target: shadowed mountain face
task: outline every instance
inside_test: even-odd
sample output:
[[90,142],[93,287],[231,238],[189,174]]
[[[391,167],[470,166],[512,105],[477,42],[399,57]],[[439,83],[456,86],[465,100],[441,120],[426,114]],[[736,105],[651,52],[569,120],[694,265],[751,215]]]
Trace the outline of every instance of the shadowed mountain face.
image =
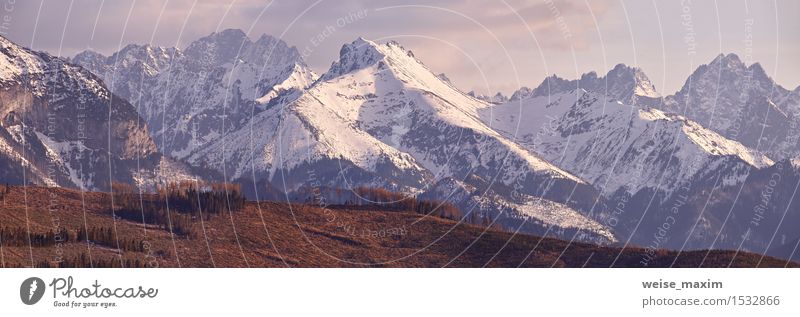
[[124,99],[118,97],[108,90],[99,78],[85,69],[44,53],[30,51],[0,37],[0,101],[0,161],[7,162],[3,171],[3,181],[10,183],[29,183],[100,190],[108,189],[112,181],[143,184],[151,182],[159,169],[172,163],[162,158],[150,136],[145,122],[140,119],[135,109]]
[[732,140],[736,140],[747,146],[765,153],[776,160],[791,158],[798,153],[800,133],[800,105],[796,91],[789,91],[773,81],[758,63],[747,66],[734,54],[720,55],[708,64],[700,66],[687,80],[683,87],[675,95],[667,97],[659,106],[664,110],[682,114]]

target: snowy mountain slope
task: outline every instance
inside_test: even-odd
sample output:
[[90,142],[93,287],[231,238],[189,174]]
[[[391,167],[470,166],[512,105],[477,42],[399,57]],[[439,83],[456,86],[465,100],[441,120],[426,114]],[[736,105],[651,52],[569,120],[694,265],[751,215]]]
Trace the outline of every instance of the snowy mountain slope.
[[153,47],[146,45],[129,45],[108,58],[89,50],[75,56],[72,61],[85,67],[100,75],[115,93],[131,101],[150,126],[157,145],[161,151],[179,159],[185,158],[199,147],[214,141],[222,134],[239,129],[250,117],[252,113],[258,113],[275,97],[283,91],[305,88],[316,79],[316,75],[306,66],[297,50],[278,39],[265,35],[252,42],[241,30],[228,29],[194,41],[184,49]]
[[674,95],[666,97],[663,102],[654,105],[667,111],[681,114],[730,139],[738,141],[747,146],[764,152],[775,160],[788,158],[800,151],[796,136],[800,131],[798,126],[799,104],[796,93],[787,90],[774,82],[757,62],[747,67],[736,54],[720,55],[706,65],[701,65],[687,80],[683,87]]
[[[300,129],[302,124],[310,125],[308,134],[324,145],[314,145],[316,151],[284,153],[286,158],[279,166],[293,168],[297,158],[306,157],[344,158],[368,170],[374,170],[375,161],[367,158],[380,157],[380,152],[394,152],[388,148],[394,148],[413,157],[413,161],[406,158],[393,161],[398,166],[409,167],[415,164],[435,173],[453,174],[446,153],[433,151],[431,146],[410,138],[438,136],[429,142],[437,146],[444,145],[448,149],[459,145],[445,139],[450,132],[476,134],[487,137],[491,144],[513,154],[518,163],[535,171],[579,182],[579,180],[505,139],[482,123],[477,116],[477,110],[488,106],[459,92],[441,80],[395,42],[381,45],[361,39],[343,47],[341,57],[321,79],[305,92],[299,93],[295,99],[290,98],[280,106],[256,116],[252,125],[257,127],[270,126],[269,122],[282,122],[286,127],[280,129]],[[469,166],[482,166],[504,155],[500,150],[469,157]],[[418,135],[420,128],[433,129],[441,133]],[[344,143],[325,144],[326,137]],[[266,148],[271,148],[272,138],[261,138],[257,141],[271,142]],[[201,157],[212,149],[192,158]],[[475,142],[467,139],[471,146]],[[275,118],[279,112],[283,116]]]
[[487,123],[532,151],[536,151],[553,163],[588,181],[608,196],[621,189],[633,194],[644,188],[658,189],[670,193],[676,188],[692,179],[694,175],[720,156],[736,156],[742,163],[758,168],[765,167],[773,163],[769,158],[734,141],[728,140],[690,120],[655,109],[644,109],[612,101],[593,93],[580,90],[545,96],[533,97],[482,110],[482,116]]
[[4,180],[10,183],[28,183],[99,190],[108,189],[111,181],[135,182],[133,175],[142,171],[153,170],[163,159],[150,138],[146,126],[129,103],[111,93],[97,76],[80,67],[44,53],[31,51],[0,36],[0,119],[0,159],[12,162]]
[[[504,155],[503,151],[510,152],[512,159],[534,171],[579,182],[580,180],[550,164],[506,139],[481,122],[477,112],[488,105],[470,98],[448,84],[441,81],[410,53],[396,43],[391,42],[385,45],[380,45],[360,39],[349,46],[370,49],[364,54],[381,56],[379,63],[356,66],[359,70],[315,86],[309,93],[333,108],[340,116],[359,123],[365,131],[384,142],[411,154],[429,170],[440,171],[449,176],[448,169],[453,169],[441,155],[424,139],[434,135],[447,136],[453,132],[474,134],[479,138],[485,138],[485,147],[495,152],[487,151],[469,159],[469,166],[486,166]],[[338,64],[331,67],[334,71],[358,58],[346,52]],[[349,100],[357,100],[361,96],[367,96],[366,101],[347,104]],[[461,144],[467,144],[466,149],[472,150],[473,141],[463,140]],[[438,141],[450,146],[456,139]],[[438,131],[443,133],[421,134],[427,128],[431,132]]]
[[572,207],[551,200],[510,191],[504,186],[498,186],[474,176],[462,180],[455,179],[451,177],[440,179],[419,197],[423,199],[442,200],[450,202],[467,214],[475,214],[487,224],[500,225],[507,230],[515,232],[522,232],[544,236],[553,236],[572,239],[573,235],[576,240],[604,244],[619,242],[616,236],[611,229]]
[[[349,169],[356,169],[358,173],[373,173],[394,168],[408,170],[392,172],[397,180],[386,178],[379,181],[370,178],[360,179],[359,183],[388,182],[399,182],[402,176],[413,176],[409,183],[414,185],[424,181],[425,173],[414,163],[412,158],[376,140],[364,132],[351,127],[349,122],[340,121],[320,103],[311,97],[302,96],[293,107],[282,105],[272,107],[257,115],[243,128],[223,136],[217,141],[201,149],[187,159],[194,164],[220,169],[231,179],[247,178],[255,174],[258,181],[282,183],[282,175],[275,175],[284,172],[295,173],[298,180],[285,186],[288,192],[307,185],[308,176],[304,170],[308,164],[317,164],[317,169],[331,171],[318,177],[328,177],[326,185],[333,187],[349,187],[345,179],[340,179],[340,172],[347,177]],[[314,173],[324,173],[328,171],[314,171]]]
[[[6,183],[16,184],[29,183],[36,184],[57,185],[56,178],[61,177],[66,183],[66,175],[62,173],[63,169],[52,169],[57,173],[45,173],[43,167],[42,169],[35,167],[31,161],[46,162],[49,161],[24,156],[22,151],[23,147],[21,143],[17,142],[18,138],[2,126],[0,126],[0,162],[4,167],[0,172],[1,179]],[[14,130],[22,130],[19,128],[14,126]]]
[[[525,195],[551,199],[566,198],[571,190],[590,192],[594,190],[579,178],[551,164],[495,131],[481,121],[480,114],[489,104],[464,94],[432,72],[403,47],[394,42],[380,45],[362,38],[342,47],[339,58],[321,78],[305,91],[296,90],[285,92],[241,129],[230,133],[187,158],[192,164],[224,169],[230,179],[246,179],[261,188],[267,185],[290,191],[309,186],[340,188],[367,186],[386,187],[411,193],[422,193],[438,180],[445,178],[463,179],[475,177],[506,186],[518,185]],[[590,193],[579,198],[585,207],[597,194]],[[548,186],[559,190],[547,191]]]

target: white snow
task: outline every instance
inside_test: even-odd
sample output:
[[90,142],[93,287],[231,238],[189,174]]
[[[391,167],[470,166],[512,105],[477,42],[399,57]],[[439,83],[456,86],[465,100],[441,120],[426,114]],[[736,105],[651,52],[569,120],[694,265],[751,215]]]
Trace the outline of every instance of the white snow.
[[252,112],[258,112],[273,99],[285,91],[305,89],[315,81],[317,76],[302,60],[298,52],[281,41],[265,35],[255,41],[250,41],[240,30],[226,30],[194,41],[186,49],[154,47],[147,45],[130,45],[108,58],[88,50],[72,59],[101,75],[113,90],[123,97],[128,98],[151,127],[155,127],[152,134],[160,150],[167,155],[180,159],[186,158],[203,146],[223,136],[222,126],[239,128],[239,124]]
[[[579,212],[563,204],[543,199],[527,196],[522,203],[516,203],[497,197],[493,197],[491,203],[516,211],[521,217],[531,220],[537,221],[546,226],[553,226],[561,228],[569,228],[585,230],[602,236],[611,242],[617,242],[616,238],[613,234],[610,229],[597,222],[585,216]],[[485,197],[475,198],[479,200],[485,200]]]
[[[512,157],[524,163],[523,169],[581,182],[578,178],[554,166],[507,139],[482,122],[478,112],[490,105],[466,95],[443,81],[397,43],[380,44],[360,39],[349,44],[349,51],[314,85],[293,101],[258,114],[245,128],[225,136],[219,141],[191,156],[189,160],[193,162],[208,162],[219,166],[222,161],[237,160],[234,175],[242,175],[255,165],[256,171],[268,170],[273,174],[276,168],[291,169],[304,162],[326,159],[339,159],[348,161],[368,171],[375,171],[377,162],[387,160],[402,170],[429,171],[440,176],[450,176],[452,167],[448,165],[447,155],[457,154],[463,149],[447,148],[431,152],[429,147],[420,148],[407,140],[408,133],[423,119],[442,130],[432,133],[430,142],[450,147],[449,140],[433,140],[446,130],[466,129],[487,139],[493,145],[473,159],[474,167],[483,166],[498,160],[507,153]],[[508,171],[507,175],[520,175],[518,171]],[[252,148],[254,161],[249,156]]]
[[[533,152],[540,153],[551,162],[588,181],[606,194],[611,194],[621,187],[633,194],[644,187],[659,188],[669,193],[717,158],[728,155],[736,156],[746,163],[758,168],[774,164],[769,158],[734,141],[729,140],[683,117],[654,109],[642,109],[617,102],[608,102],[606,98],[590,92],[581,90],[514,101],[482,110],[483,120]],[[670,161],[669,171],[662,177],[658,176]]]
[[60,167],[68,173],[71,182],[83,190],[89,189],[81,177],[78,170],[72,167],[70,161],[65,161],[64,158],[69,158],[74,150],[80,152],[86,150],[86,148],[81,142],[71,141],[57,142],[46,135],[37,131],[35,133],[38,139],[45,145],[48,157]]

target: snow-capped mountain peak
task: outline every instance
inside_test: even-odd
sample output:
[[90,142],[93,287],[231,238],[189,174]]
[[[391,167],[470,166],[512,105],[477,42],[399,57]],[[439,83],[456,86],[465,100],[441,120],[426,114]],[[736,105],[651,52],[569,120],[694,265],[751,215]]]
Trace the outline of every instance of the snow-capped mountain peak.
[[169,155],[181,159],[185,158],[198,148],[217,139],[226,133],[240,128],[255,113],[262,112],[273,100],[286,91],[306,89],[318,78],[305,63],[297,49],[272,36],[263,35],[253,42],[242,30],[228,29],[208,35],[189,44],[186,49],[153,47],[149,45],[130,45],[109,57],[89,51],[78,54],[73,60],[101,76],[115,93],[131,101],[153,130],[154,138],[160,150]]
[[0,36],[0,65],[0,81],[11,81],[17,79],[24,75],[41,73],[46,68],[46,62],[42,57],[19,46],[2,36]]
[[746,66],[741,60],[737,54],[731,53],[725,54],[719,53],[709,64],[709,66],[715,65],[719,65],[728,68],[745,68]]
[[548,76],[538,87],[532,90],[525,88],[519,90],[512,95],[511,100],[519,100],[533,97],[555,95],[565,92],[580,89],[593,92],[627,104],[633,104],[640,98],[659,98],[660,94],[644,72],[639,67],[631,67],[624,64],[616,64],[605,76],[599,77],[594,71],[583,74],[578,80],[568,80],[555,75]]
[[236,29],[227,29],[222,31],[213,33],[207,36],[194,41],[186,47],[185,52],[190,55],[204,56],[209,57],[204,62],[216,64],[233,62],[236,59],[242,58],[242,51],[252,43],[243,31]]
[[531,96],[532,90],[531,88],[525,87],[521,87],[513,93],[509,99],[511,101],[517,101]]
[[444,82],[448,83],[448,84],[452,85],[452,82],[450,78],[444,73],[440,73],[436,76]]
[[339,59],[332,64],[328,72],[323,75],[321,80],[327,80],[374,65],[388,56],[396,60],[414,61],[417,62],[411,51],[408,51],[395,41],[391,41],[384,44],[380,44],[360,37],[350,43],[343,45],[340,51]]
[[554,95],[533,97],[484,110],[484,118],[493,118],[496,128],[510,135],[517,135],[519,143],[532,150],[536,150],[551,162],[586,180],[609,195],[622,188],[631,193],[647,188],[662,190],[669,193],[679,186],[691,181],[696,174],[720,158],[728,156],[737,158],[743,164],[759,169],[773,164],[769,158],[734,141],[729,140],[686,118],[656,109],[645,109],[608,100],[599,94],[582,90],[558,93]]
[[470,91],[470,92],[466,94],[468,95],[479,100],[494,104],[500,104],[509,101],[509,98],[501,93],[502,92],[498,92],[493,96],[486,95],[480,94],[474,91]]
[[747,146],[766,153],[776,160],[788,158],[787,154],[797,153],[796,144],[790,137],[799,127],[793,121],[789,114],[795,112],[800,103],[793,93],[778,85],[769,77],[760,64],[754,63],[748,66],[735,53],[726,55],[720,54],[709,63],[698,67],[687,79],[684,85],[675,95],[666,97],[664,103],[657,106],[667,111],[681,114],[730,139],[738,141]]
[[[630,100],[634,96],[657,98],[660,96],[655,87],[643,71],[637,67],[632,67],[622,64],[618,64],[606,74],[605,78],[608,94],[616,96],[621,100]],[[632,86],[632,92],[630,91]]]
[[247,63],[267,67],[279,66],[283,67],[294,63],[303,64],[301,55],[295,47],[291,47],[284,41],[263,33],[256,41],[252,41],[241,29],[227,29],[220,32],[216,32],[192,42],[184,51],[187,55],[201,58],[206,66],[217,67],[238,62]]

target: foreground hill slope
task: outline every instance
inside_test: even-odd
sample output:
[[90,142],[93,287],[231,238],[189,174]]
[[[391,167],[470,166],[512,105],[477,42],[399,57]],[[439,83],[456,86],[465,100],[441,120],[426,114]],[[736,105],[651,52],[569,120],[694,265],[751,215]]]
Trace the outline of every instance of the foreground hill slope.
[[[53,188],[31,187],[0,188],[0,224],[3,240],[0,252],[3,267],[39,266],[65,266],[186,267],[347,267],[355,266],[404,267],[637,267],[646,262],[649,267],[797,267],[796,263],[759,255],[729,251],[696,251],[679,253],[668,251],[657,251],[646,261],[645,249],[635,248],[619,249],[504,232],[413,213],[340,208],[266,202],[248,202],[242,210],[195,218],[188,234],[173,234],[159,226],[126,220],[110,212],[108,195]],[[90,228],[94,238],[88,241],[77,238],[82,228]],[[29,241],[27,235],[14,236],[15,229],[31,233]],[[47,239],[67,241],[50,244]]]

